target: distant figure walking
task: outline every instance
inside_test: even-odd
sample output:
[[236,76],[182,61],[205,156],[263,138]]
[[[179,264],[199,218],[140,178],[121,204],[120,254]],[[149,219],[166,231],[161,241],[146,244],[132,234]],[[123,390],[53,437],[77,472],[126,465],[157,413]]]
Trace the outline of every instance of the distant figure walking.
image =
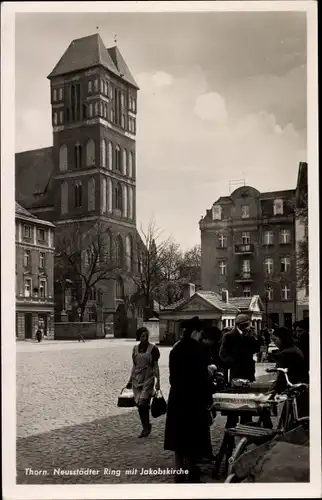
[[83,341],[81,342],[85,342],[84,338],[83,337],[79,332],[78,334],[78,342]]
[[137,406],[142,426],[142,431],[139,438],[147,437],[151,432],[152,428],[150,421],[150,403],[155,391],[160,391],[160,375],[158,361],[160,357],[159,349],[153,344],[149,342],[149,332],[146,327],[142,327],[137,330],[137,339],[139,343],[133,347],[132,357],[133,365],[130,378],[126,388],[132,388],[135,402]]
[[42,338],[42,332],[40,328],[38,328],[36,332],[36,338],[38,342],[41,342]]

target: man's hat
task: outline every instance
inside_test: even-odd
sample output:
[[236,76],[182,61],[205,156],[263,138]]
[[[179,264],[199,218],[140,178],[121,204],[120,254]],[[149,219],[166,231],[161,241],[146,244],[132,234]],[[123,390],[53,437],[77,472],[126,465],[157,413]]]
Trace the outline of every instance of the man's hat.
[[236,325],[247,324],[245,323],[249,324],[250,322],[250,321],[249,317],[245,314],[238,314],[235,319],[235,323]]

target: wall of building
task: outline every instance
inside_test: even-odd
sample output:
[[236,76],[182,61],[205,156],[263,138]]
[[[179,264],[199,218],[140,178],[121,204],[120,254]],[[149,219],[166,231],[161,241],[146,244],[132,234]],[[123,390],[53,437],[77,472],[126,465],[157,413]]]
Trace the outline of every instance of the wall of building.
[[96,323],[92,322],[60,322],[55,324],[55,340],[77,340],[80,338],[80,334],[84,339],[91,339],[104,338],[104,331],[101,324]]

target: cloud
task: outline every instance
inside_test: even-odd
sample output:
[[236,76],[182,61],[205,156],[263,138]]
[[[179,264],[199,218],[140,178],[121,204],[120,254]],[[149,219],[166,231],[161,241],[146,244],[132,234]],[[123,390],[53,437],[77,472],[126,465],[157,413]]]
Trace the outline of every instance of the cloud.
[[224,99],[217,93],[212,92],[210,93],[204,94],[197,97],[194,109],[194,111],[201,119],[221,123],[225,123],[228,117]]
[[171,85],[173,81],[173,77],[168,73],[160,71],[157,71],[152,77],[152,78],[156,85],[161,87]]

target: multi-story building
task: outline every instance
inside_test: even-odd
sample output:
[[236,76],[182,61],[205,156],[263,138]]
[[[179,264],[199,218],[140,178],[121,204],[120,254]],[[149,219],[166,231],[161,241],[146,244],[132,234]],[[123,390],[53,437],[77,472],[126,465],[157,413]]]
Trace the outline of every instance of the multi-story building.
[[[308,182],[307,163],[301,161],[299,168],[296,192],[296,212],[295,229],[297,252],[299,249],[299,245],[302,240],[308,238],[308,221],[298,215],[308,203]],[[296,318],[299,320],[309,316],[309,286],[301,286],[297,285],[297,293]]]
[[207,212],[199,223],[201,234],[201,289],[219,292],[226,288],[232,297],[259,295],[264,303],[269,324],[276,324],[290,326],[295,319],[296,289],[295,234],[295,190],[290,190],[261,193],[253,187],[245,186],[237,188],[230,196],[220,197]]
[[[71,43],[49,76],[53,135],[53,146],[16,154],[16,199],[32,213],[56,224],[56,242],[65,229],[74,224],[86,231],[95,221],[99,221],[108,245],[115,253],[115,262],[127,267],[128,275],[135,271],[135,255],[138,236],[136,228],[136,149],[137,85],[117,47],[106,48],[100,36],[97,34],[75,40]],[[125,296],[131,295],[135,289],[132,279],[118,279],[99,284],[105,322],[111,326],[115,313],[124,301]],[[97,293],[94,289],[91,295],[94,299]],[[89,318],[89,308],[84,318]]]
[[47,338],[53,338],[54,334],[54,225],[48,221],[40,220],[16,203],[15,210],[15,234],[16,256],[16,338],[21,339],[35,338],[36,330],[40,327]]

